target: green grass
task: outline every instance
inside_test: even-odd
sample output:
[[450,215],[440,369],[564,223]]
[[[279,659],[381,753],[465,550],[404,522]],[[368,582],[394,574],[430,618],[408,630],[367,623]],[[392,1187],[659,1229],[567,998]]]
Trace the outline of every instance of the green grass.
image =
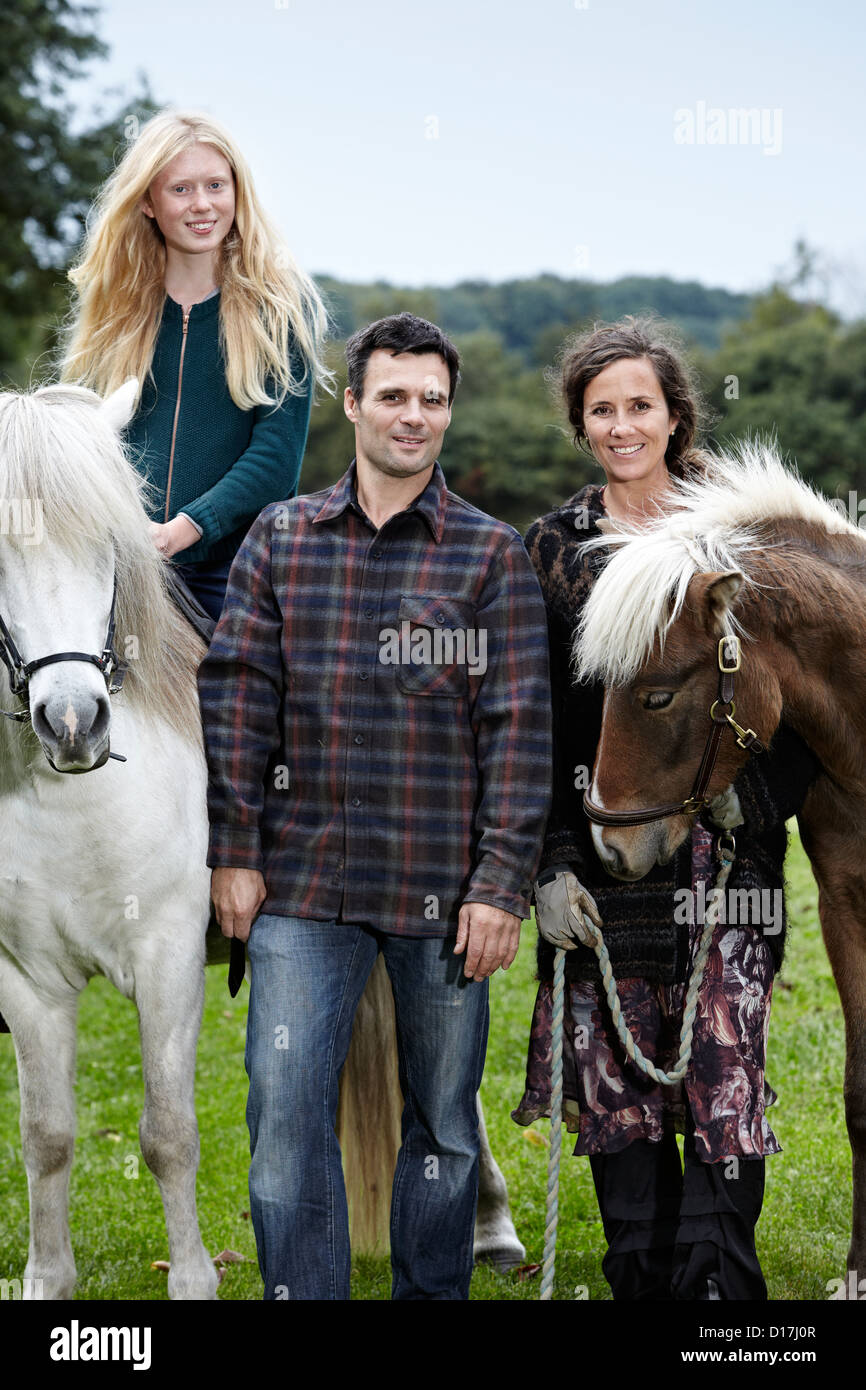
[[[767,1161],[767,1190],[757,1246],[772,1299],[825,1299],[827,1281],[843,1274],[850,1224],[850,1160],[842,1106],[844,1052],[841,1010],[820,937],[814,881],[795,835],[788,863],[790,925],[786,962],[775,988],[770,1033],[768,1076],[780,1099],[768,1115],[785,1152]],[[142,1091],[135,1010],[102,979],[95,979],[82,995],[79,1033],[78,1134],[71,1186],[71,1226],[79,1277],[78,1298],[165,1299],[166,1275],[149,1267],[169,1255],[157,1188],[139,1155],[137,1133]],[[227,992],[224,966],[208,971],[206,1007],[198,1055],[197,1111],[203,1145],[198,1190],[202,1239],[213,1254],[228,1248],[247,1257],[247,1263],[230,1265],[220,1291],[221,1299],[258,1299],[261,1294],[247,1195],[248,1139],[244,1116],[246,1080],[243,1064],[246,986],[233,1002]],[[492,1147],[508,1181],[514,1221],[532,1263],[541,1260],[548,1123],[522,1129],[508,1115],[522,1094],[528,1030],[534,997],[534,927],[526,923],[521,951],[512,969],[492,981],[490,1045],[482,1093]],[[600,1267],[604,1243],[587,1160],[573,1158],[565,1136],[555,1298],[574,1299],[580,1287],[594,1300],[609,1297]],[[17,1125],[17,1088],[11,1039],[0,1035],[0,1278],[22,1275],[27,1245],[27,1199]],[[538,1282],[479,1268],[473,1277],[472,1298],[493,1300],[536,1299]],[[388,1260],[359,1256],[353,1262],[353,1298],[388,1299],[390,1284]]]

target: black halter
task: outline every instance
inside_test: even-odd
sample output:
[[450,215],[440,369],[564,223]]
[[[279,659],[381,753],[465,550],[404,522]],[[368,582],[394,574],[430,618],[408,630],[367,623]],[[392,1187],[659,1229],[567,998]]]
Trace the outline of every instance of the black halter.
[[[7,668],[11,693],[26,702],[29,698],[29,682],[34,672],[49,665],[64,661],[88,662],[96,665],[103,674],[109,695],[119,693],[128,667],[119,659],[114,647],[117,583],[115,575],[107,632],[102,652],[98,655],[73,651],[54,653],[25,663],[4,620],[0,614],[0,657]],[[29,707],[16,712],[0,711],[5,717],[21,722],[29,721],[31,717]],[[108,756],[120,761],[127,761],[123,755],[110,752]]]

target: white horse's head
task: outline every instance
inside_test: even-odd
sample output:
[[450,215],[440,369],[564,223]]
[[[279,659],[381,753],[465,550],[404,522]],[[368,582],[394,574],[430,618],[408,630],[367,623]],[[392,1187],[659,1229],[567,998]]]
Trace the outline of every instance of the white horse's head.
[[[152,709],[161,703],[163,716],[190,727],[190,651],[166,596],[162,560],[149,538],[141,480],[124,456],[118,436],[134,410],[138,384],[131,380],[102,402],[91,392],[72,386],[47,387],[28,395],[0,394],[0,635],[6,664],[13,667],[6,682],[0,668],[0,709],[29,718],[49,765],[59,772],[86,772],[102,766],[109,757],[111,650],[130,669],[123,698]],[[177,676],[178,643],[187,661],[180,700],[172,697],[169,676]]]

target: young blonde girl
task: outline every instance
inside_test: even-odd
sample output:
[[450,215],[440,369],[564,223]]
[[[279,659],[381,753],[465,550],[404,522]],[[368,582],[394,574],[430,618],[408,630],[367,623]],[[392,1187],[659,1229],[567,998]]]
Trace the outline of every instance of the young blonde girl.
[[219,616],[231,561],[253,520],[265,505],[296,494],[315,382],[330,388],[330,375],[321,358],[327,317],[316,287],[298,266],[259,205],[248,165],[230,135],[209,116],[166,109],[146,124],[98,195],[80,259],[69,274],[77,294],[61,374],[106,395],[132,376],[139,381],[138,407],[125,435],[135,462],[151,485],[149,511],[154,544],[174,563],[212,618]]

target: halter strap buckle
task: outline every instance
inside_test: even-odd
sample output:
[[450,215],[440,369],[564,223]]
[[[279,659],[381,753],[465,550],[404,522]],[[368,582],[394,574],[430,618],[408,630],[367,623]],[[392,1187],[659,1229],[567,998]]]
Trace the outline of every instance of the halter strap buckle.
[[720,637],[718,644],[718,668],[724,674],[734,674],[741,669],[741,649],[739,636],[732,634]]

